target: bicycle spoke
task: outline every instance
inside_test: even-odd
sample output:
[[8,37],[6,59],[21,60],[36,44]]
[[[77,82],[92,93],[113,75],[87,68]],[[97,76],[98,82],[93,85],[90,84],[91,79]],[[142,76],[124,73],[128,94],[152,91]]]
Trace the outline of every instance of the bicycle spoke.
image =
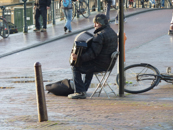
[[[143,74],[141,75],[148,74],[153,74],[154,76],[154,72],[153,71],[148,69],[149,68],[141,67],[135,67],[137,68],[132,68],[128,70],[125,71],[125,74],[127,83],[125,84],[125,88],[126,90],[137,91],[145,89],[149,87],[153,84],[153,82],[155,79],[155,77],[150,75],[140,76],[138,80],[138,77],[136,76]],[[149,79],[149,78],[154,80],[144,80],[145,78]]]
[[80,1],[80,14],[84,15],[83,16],[83,17],[88,18],[89,16],[89,8],[87,3],[85,2],[87,1]]
[[[143,64],[136,64],[134,65],[133,65],[126,67],[124,73],[125,81],[124,88],[125,92],[132,93],[140,93],[145,92],[153,88],[160,79],[158,75],[159,75],[156,69],[150,65],[148,66],[147,66]],[[119,75],[117,75],[117,83],[119,83]]]

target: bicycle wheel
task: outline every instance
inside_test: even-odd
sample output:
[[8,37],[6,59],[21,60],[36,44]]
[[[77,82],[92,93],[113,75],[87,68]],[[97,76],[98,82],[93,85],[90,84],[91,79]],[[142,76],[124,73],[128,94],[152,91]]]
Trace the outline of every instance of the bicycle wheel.
[[[160,72],[154,67],[148,64],[135,64],[133,65],[132,65],[125,67],[124,72],[125,81],[124,86],[124,91],[130,93],[134,94],[141,93],[148,91],[154,87],[159,83],[160,79],[159,74],[160,76]],[[116,78],[116,81],[118,85],[119,83],[119,73]]]
[[8,24],[9,23],[5,22],[7,21],[2,18],[0,18],[0,34],[3,38],[7,38],[8,37],[10,32]]
[[72,21],[76,15],[76,9],[75,2],[73,2],[72,5]]
[[78,2],[80,2],[80,6],[79,11],[80,9],[80,15],[81,13],[83,17],[88,18],[90,14],[89,13],[89,7],[87,3],[85,2],[87,1],[82,0],[80,1]]

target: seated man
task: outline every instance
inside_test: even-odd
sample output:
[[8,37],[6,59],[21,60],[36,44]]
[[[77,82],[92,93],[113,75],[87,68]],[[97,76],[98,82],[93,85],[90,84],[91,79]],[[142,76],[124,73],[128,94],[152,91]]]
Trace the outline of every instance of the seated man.
[[[95,72],[97,72],[106,71],[111,61],[111,54],[115,51],[117,50],[117,35],[114,30],[110,27],[106,15],[102,14],[97,14],[93,20],[95,29],[93,39],[91,45],[91,47],[84,53],[79,57],[82,62],[84,63],[79,67],[72,67],[73,77],[75,87],[74,88],[74,92],[76,93],[68,95],[68,98],[73,99],[85,99],[86,97],[86,92],[88,89],[92,79],[94,71]],[[76,60],[77,59],[77,55],[73,53],[72,52],[71,56],[73,60]],[[82,79],[81,74],[85,74],[85,77],[84,82]]]

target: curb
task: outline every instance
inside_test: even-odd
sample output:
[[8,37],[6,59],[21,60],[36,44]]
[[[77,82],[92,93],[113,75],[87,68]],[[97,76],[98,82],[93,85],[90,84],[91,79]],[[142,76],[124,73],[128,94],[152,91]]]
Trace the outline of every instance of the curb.
[[[16,53],[24,51],[30,49],[46,44],[54,41],[59,40],[66,37],[76,34],[81,33],[79,32],[89,30],[94,28],[93,24],[92,26],[90,26],[86,28],[75,31],[71,33],[69,33],[65,35],[59,36],[55,38],[42,42],[38,43],[34,45],[29,46],[19,49],[15,50],[11,52],[5,53],[1,55],[0,54],[0,58],[2,58]],[[148,9],[140,11],[135,12],[131,14],[125,15],[125,17],[129,17],[139,14],[151,11],[162,10],[159,8],[157,9]],[[111,19],[110,22],[114,22],[115,21],[115,17]],[[168,9],[173,9],[171,8],[170,8]]]

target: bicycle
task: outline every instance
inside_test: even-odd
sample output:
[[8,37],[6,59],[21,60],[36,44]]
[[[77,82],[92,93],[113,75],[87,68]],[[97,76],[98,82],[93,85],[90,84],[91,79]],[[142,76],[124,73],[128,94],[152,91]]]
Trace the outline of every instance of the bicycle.
[[[162,2],[162,0],[155,0],[155,8],[161,8]],[[164,3],[165,8],[170,8],[172,5],[171,1],[169,0],[165,0]],[[151,1],[150,3],[150,9],[151,7]]]
[[10,32],[9,27],[7,21],[3,18],[1,16],[0,21],[0,36],[4,37],[2,38],[7,38],[8,37]]
[[89,7],[88,3],[84,0],[79,0],[79,2],[77,5],[76,1],[73,1],[72,6],[72,13],[73,11],[72,16],[72,21],[74,18],[77,14],[81,14],[84,18],[88,18],[90,15],[89,11]]
[[[104,12],[106,12],[106,6],[105,2],[102,1],[101,4],[101,10]],[[113,4],[113,6],[111,3],[110,10],[118,10],[117,6],[115,5],[117,4]]]
[[[152,89],[156,86],[163,80],[169,83],[172,83],[173,85],[173,74],[171,74],[171,69],[169,66],[167,69],[167,73],[165,74],[160,74],[159,70],[155,67],[149,64],[143,63],[139,64],[136,64],[128,66],[124,68],[124,77],[125,81],[124,86],[124,91],[128,93],[136,94],[146,92]],[[119,73],[116,78],[116,81],[118,85],[119,83]]]

